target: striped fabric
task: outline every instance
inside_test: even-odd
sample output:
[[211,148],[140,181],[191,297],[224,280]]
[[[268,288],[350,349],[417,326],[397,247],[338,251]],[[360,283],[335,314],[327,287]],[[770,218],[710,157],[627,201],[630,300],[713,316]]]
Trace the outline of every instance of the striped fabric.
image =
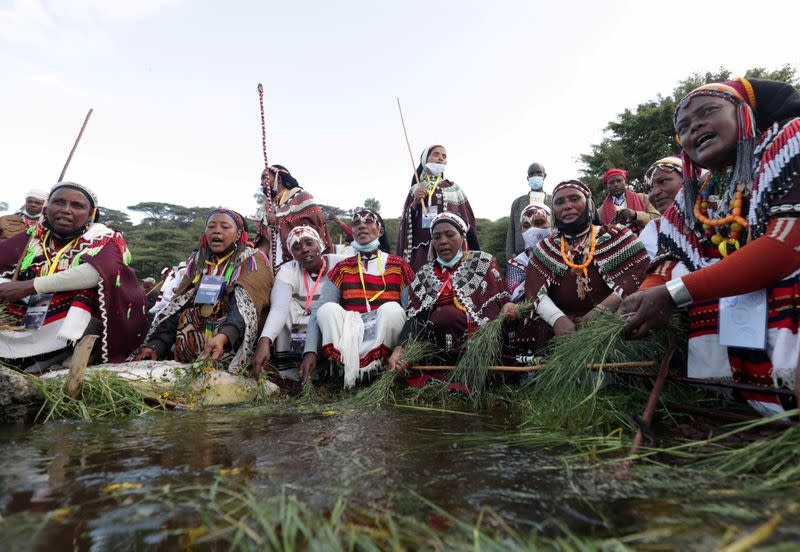
[[376,258],[369,259],[367,268],[363,271],[364,287],[362,288],[358,265],[358,256],[350,257],[342,261],[329,271],[328,276],[341,292],[341,306],[346,310],[362,313],[367,312],[366,304],[367,300],[384,289],[384,277],[386,282],[386,290],[370,304],[373,309],[387,302],[400,302],[400,291],[412,281],[414,275],[409,265],[400,257],[380,252],[380,264],[383,271],[383,279],[378,271],[378,263]]

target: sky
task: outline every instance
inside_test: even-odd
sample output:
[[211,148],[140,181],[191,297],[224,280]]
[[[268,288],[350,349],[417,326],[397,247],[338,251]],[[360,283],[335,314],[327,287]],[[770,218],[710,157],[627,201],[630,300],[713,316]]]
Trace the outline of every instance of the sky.
[[771,1],[768,9],[754,9],[751,1],[677,1],[665,2],[619,1],[362,1],[0,0],[0,201],[18,207],[29,188],[50,188],[56,181],[88,108],[95,109],[66,177],[94,188],[102,206],[119,209],[148,200],[192,206],[226,206],[251,216],[263,163],[257,83],[264,84],[269,162],[285,165],[318,202],[351,209],[370,197],[379,199],[384,217],[399,216],[412,177],[412,164],[400,124],[396,97],[402,104],[415,164],[426,145],[444,143],[449,154],[446,176],[462,186],[478,217],[496,219],[508,214],[512,200],[527,191],[526,168],[534,160],[546,165],[546,190],[579,173],[579,156],[602,138],[605,126],[621,111],[671,91],[677,82],[691,74],[727,67],[736,73],[757,66],[776,68],[786,64],[800,67],[797,36],[779,22],[800,20],[800,1]]

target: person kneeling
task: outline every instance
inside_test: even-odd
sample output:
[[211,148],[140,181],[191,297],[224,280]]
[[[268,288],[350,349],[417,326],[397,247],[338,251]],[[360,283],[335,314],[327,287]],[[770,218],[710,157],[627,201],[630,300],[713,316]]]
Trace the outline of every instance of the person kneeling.
[[274,277],[265,254],[249,245],[246,223],[239,213],[225,209],[215,209],[208,217],[198,250],[188,259],[186,273],[172,300],[156,317],[144,344],[135,355],[134,360],[155,360],[173,357],[178,362],[187,363],[208,359],[228,364],[228,371],[240,371],[247,366],[267,307]]
[[276,349],[275,360],[282,380],[300,381],[298,367],[302,359],[311,311],[317,307],[323,290],[334,285],[326,276],[329,270],[345,257],[337,255],[323,254],[325,244],[315,229],[309,226],[298,226],[288,232],[287,245],[295,260],[284,264],[279,268],[271,294],[270,311],[260,338],[253,363],[253,372],[260,374],[265,370],[271,359],[273,343]]
[[[403,336],[419,338],[431,342],[443,351],[440,360],[447,364],[456,364],[467,341],[473,332],[501,314],[513,320],[517,317],[517,306],[510,302],[510,296],[505,289],[499,265],[491,254],[480,251],[468,251],[466,246],[467,224],[457,215],[446,212],[440,214],[433,219],[431,227],[432,240],[430,257],[436,258],[422,267],[409,287],[409,303]],[[389,361],[390,370],[404,372],[409,368],[403,359],[404,347],[399,345],[394,350]],[[407,384],[418,388],[433,379],[444,379],[443,373],[424,373],[407,379]]]
[[90,362],[122,362],[142,341],[147,329],[144,295],[138,285],[135,273],[129,266],[131,256],[122,234],[97,222],[97,198],[89,188],[74,182],[61,182],[52,188],[42,223],[0,243],[0,301],[6,303],[13,331],[0,331],[0,357],[10,364],[38,372],[65,361],[72,352],[74,343],[85,335],[99,335]]
[[352,222],[354,237],[353,248],[359,253],[345,259],[329,271],[328,277],[334,285],[325,287],[320,298],[320,306],[311,313],[301,369],[301,378],[306,382],[317,362],[317,349],[321,338],[323,355],[331,361],[344,366],[344,387],[353,387],[359,378],[370,372],[381,368],[399,339],[405,320],[405,310],[399,303],[414,275],[409,265],[401,258],[387,253],[388,244],[382,218],[372,210],[363,210],[354,214]]

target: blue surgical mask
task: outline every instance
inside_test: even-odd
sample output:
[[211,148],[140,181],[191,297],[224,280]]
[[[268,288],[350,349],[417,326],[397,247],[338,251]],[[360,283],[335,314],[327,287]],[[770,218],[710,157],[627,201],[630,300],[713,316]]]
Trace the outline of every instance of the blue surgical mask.
[[451,269],[462,259],[463,255],[463,251],[459,250],[455,256],[449,261],[445,261],[437,255],[437,261],[443,266],[449,269]]
[[532,176],[528,178],[528,183],[532,191],[539,191],[543,188],[544,180],[544,176]]
[[354,250],[360,253],[371,253],[378,249],[380,244],[378,238],[364,245],[359,244],[355,239],[351,244]]

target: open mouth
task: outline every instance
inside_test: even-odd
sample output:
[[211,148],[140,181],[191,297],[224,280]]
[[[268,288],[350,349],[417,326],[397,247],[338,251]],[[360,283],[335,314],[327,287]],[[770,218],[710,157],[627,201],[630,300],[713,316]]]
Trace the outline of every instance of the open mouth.
[[55,220],[56,223],[65,224],[71,224],[72,222],[71,218],[65,217],[56,217]]
[[306,254],[308,255],[304,255],[303,258],[304,262],[309,263],[311,263],[314,259],[314,255],[312,254]]
[[707,132],[698,137],[699,138],[695,141],[696,149],[700,150],[711,140],[716,137],[716,134],[712,132]]
[[209,242],[213,245],[224,245],[224,240],[221,238],[212,238]]

